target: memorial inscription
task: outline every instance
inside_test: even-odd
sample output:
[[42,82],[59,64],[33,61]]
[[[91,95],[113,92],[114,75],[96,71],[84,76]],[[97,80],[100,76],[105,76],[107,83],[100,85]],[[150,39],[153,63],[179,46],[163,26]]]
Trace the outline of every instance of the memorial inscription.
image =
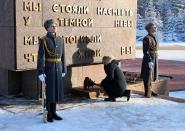
[[[38,39],[45,35],[45,29],[43,28],[43,24],[46,19],[52,18],[57,22],[58,26],[58,34],[64,38],[65,46],[66,50],[67,64],[70,65],[77,65],[92,64],[101,63],[102,56],[107,55],[113,55],[117,60],[135,58],[136,30],[136,7],[137,3],[136,0],[84,0],[43,0],[15,0],[14,4],[15,4],[15,45],[15,66],[12,66],[11,70],[20,70],[35,69],[36,67],[38,44],[39,43]],[[88,41],[84,39],[88,37]]]
[[58,30],[57,32],[59,36],[63,37],[66,53],[66,57],[68,68],[68,72],[65,78],[66,85],[65,86],[65,92],[69,92],[72,87],[79,87],[83,85],[83,81],[86,76],[90,77],[97,82],[104,78],[103,64],[100,64],[104,55],[112,55],[118,60],[135,58],[136,30],[137,0],[0,0],[0,17],[1,15],[0,24],[0,77],[1,75],[0,84],[0,94],[16,94],[22,92],[26,96],[37,98],[39,93],[39,83],[36,75],[37,57],[39,40],[37,40],[46,34],[43,24],[46,19],[54,19],[58,25]]

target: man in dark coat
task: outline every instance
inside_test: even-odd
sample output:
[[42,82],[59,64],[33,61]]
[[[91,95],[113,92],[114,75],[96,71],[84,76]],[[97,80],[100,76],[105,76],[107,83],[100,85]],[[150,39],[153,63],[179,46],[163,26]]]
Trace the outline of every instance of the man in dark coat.
[[58,120],[62,120],[62,118],[56,114],[56,103],[64,101],[63,100],[64,95],[63,88],[63,78],[67,72],[67,70],[65,62],[65,52],[64,41],[61,37],[56,35],[56,23],[51,19],[45,21],[44,26],[47,31],[47,34],[39,40],[38,60],[37,68],[38,72],[38,76],[40,80],[41,81],[46,83],[46,107],[48,112],[47,117],[48,122],[53,122],[53,119]]
[[151,91],[151,82],[157,80],[158,80],[158,52],[157,54],[158,48],[158,43],[155,36],[156,28],[156,27],[153,23],[149,23],[145,28],[147,30],[148,34],[148,35],[144,37],[143,42],[143,55],[144,53],[142,64],[141,72],[141,76],[143,79],[145,91],[145,97],[151,97],[151,95],[152,95],[156,96],[157,94]]
[[108,98],[105,98],[105,101],[116,101],[117,96],[118,97],[127,96],[127,101],[129,101],[130,97],[130,90],[126,90],[127,86],[126,80],[124,75],[120,68],[119,69],[118,63],[117,61],[108,56],[104,56],[103,59],[104,68],[106,75],[105,79],[102,80],[101,85],[104,89],[108,96]]

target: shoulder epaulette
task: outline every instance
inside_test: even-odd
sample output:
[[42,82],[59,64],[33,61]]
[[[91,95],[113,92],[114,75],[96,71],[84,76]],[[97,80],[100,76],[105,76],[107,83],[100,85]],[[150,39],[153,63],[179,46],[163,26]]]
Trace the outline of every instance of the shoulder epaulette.
[[46,52],[51,56],[55,56],[56,54],[56,52],[54,51],[49,50],[48,46],[47,48],[47,43],[46,36],[44,36],[40,39],[44,42],[42,42],[44,45]]

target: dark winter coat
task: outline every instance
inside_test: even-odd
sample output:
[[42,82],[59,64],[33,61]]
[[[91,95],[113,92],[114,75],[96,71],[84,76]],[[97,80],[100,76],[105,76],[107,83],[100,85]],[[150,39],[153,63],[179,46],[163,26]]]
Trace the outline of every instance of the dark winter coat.
[[[157,54],[158,48],[158,43],[156,39],[152,34],[148,34],[143,40],[143,55],[144,53],[142,64],[141,72],[141,76],[143,79],[144,80],[148,81],[150,77],[153,76],[153,80],[159,79],[157,78],[158,76],[158,52]],[[153,73],[150,69],[148,65],[149,62],[153,62],[154,64],[154,68]]]
[[[62,38],[58,36],[57,37],[49,33],[47,33],[47,34],[45,37],[41,38],[39,42],[38,59],[37,69],[38,71],[38,75],[43,74],[47,75],[46,76],[45,83],[46,81],[46,102],[48,103],[52,103],[61,102],[63,99],[64,95],[63,86],[63,82],[62,73],[67,73],[67,70],[65,62],[65,53],[64,42]],[[47,60],[50,59],[61,59],[61,61],[53,62]]]
[[124,75],[120,68],[118,66],[118,62],[116,60],[112,60],[111,63],[108,64],[104,66],[104,71],[105,69],[106,76],[104,80],[102,80],[101,84],[102,86],[105,90],[106,92],[106,89],[112,93],[110,94],[116,97],[122,96],[127,86],[126,80]]

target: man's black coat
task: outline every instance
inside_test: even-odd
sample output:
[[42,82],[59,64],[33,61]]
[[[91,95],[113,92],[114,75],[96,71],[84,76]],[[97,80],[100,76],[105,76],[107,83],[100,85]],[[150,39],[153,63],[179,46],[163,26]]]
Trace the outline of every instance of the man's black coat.
[[103,88],[104,88],[107,93],[109,97],[118,97],[122,96],[127,86],[126,80],[124,75],[120,68],[118,66],[118,62],[116,60],[112,60],[109,64],[105,65],[104,68],[106,75],[105,79],[103,80],[102,80],[101,84]]

